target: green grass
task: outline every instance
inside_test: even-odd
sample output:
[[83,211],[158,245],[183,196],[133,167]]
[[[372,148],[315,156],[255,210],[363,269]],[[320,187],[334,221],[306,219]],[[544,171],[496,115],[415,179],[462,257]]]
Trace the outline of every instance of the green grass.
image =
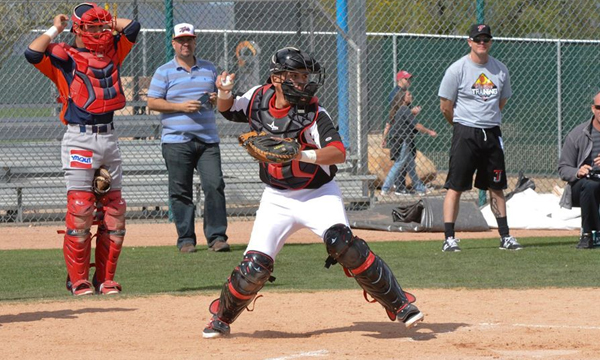
[[40,105],[40,108],[8,108],[0,109],[0,118],[19,118],[38,117],[42,117],[53,116],[53,107],[49,107],[46,105]]
[[[513,252],[498,250],[498,239],[474,240],[462,240],[462,253],[441,253],[442,241],[388,242],[370,243],[372,250],[383,258],[393,270],[402,286],[408,289],[423,288],[467,288],[471,289],[496,288],[587,287],[599,287],[600,281],[596,275],[600,265],[600,250],[575,250],[576,238],[526,238],[519,241],[526,247],[523,251]],[[117,280],[124,286],[123,296],[134,296],[164,293],[179,294],[204,293],[217,293],[232,270],[241,260],[245,245],[234,245],[231,253],[214,253],[202,249],[195,254],[179,254],[174,246],[124,248],[118,267]],[[66,272],[61,249],[45,250],[20,250],[0,251],[0,301],[68,298],[69,294],[64,287]],[[324,268],[326,252],[323,244],[287,244],[276,259],[274,276],[278,279],[266,285],[265,291],[313,291],[327,289],[359,289],[354,280],[345,277],[340,266],[336,264],[328,270]]]

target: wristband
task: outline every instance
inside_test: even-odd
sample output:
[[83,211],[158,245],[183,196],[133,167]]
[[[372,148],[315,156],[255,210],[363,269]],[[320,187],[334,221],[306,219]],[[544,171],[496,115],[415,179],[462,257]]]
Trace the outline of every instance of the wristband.
[[316,163],[317,157],[316,151],[314,150],[305,150],[300,152],[301,156],[300,161],[310,163]]
[[217,95],[219,99],[227,100],[231,98],[232,96],[231,91],[223,91],[219,89]]
[[49,28],[44,34],[50,37],[51,39],[51,40],[55,39],[58,34],[58,29],[54,26],[53,26]]

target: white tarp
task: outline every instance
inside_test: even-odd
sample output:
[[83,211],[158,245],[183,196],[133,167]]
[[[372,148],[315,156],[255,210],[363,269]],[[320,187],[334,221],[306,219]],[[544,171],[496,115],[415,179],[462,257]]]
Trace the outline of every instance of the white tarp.
[[[539,194],[531,189],[526,189],[525,191],[514,194],[507,202],[507,216],[508,224],[511,229],[580,229],[581,225],[581,209],[577,207],[570,209],[559,208],[559,202],[560,198],[556,195],[552,193],[546,194]],[[481,209],[483,215],[490,228],[497,228],[497,222],[488,204]]]

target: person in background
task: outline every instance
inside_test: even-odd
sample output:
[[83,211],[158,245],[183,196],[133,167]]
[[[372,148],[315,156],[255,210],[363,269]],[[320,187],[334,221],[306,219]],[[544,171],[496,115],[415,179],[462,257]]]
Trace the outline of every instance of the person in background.
[[470,48],[470,53],[462,57],[451,65],[446,71],[439,88],[440,108],[444,117],[453,128],[452,142],[449,161],[449,172],[444,186],[447,190],[443,207],[445,230],[445,240],[441,250],[445,252],[461,252],[455,233],[454,227],[459,211],[461,193],[472,189],[473,177],[476,170],[475,186],[482,190],[489,190],[492,211],[497,220],[500,237],[500,250],[519,250],[523,248],[510,233],[506,213],[506,202],[504,191],[507,187],[504,148],[500,127],[502,119],[502,111],[512,94],[509,72],[503,63],[489,55],[492,39],[490,27],[485,24],[475,24],[470,27],[467,43]]
[[600,205],[600,92],[593,97],[591,107],[592,117],[574,128],[567,136],[564,143],[559,161],[558,170],[561,179],[568,182],[563,193],[560,203],[561,207],[570,208],[574,206],[581,208],[581,233],[577,249],[592,249],[594,245],[593,232],[600,236],[600,215],[599,211]]
[[[395,75],[396,85],[388,96],[388,102],[390,105],[390,113],[389,120],[385,122],[388,124],[393,121],[394,115],[397,109],[397,105],[395,106],[395,100],[398,96],[402,98],[404,92],[407,92],[412,83],[412,74],[405,70],[401,70]],[[410,193],[406,186],[406,181],[407,169],[405,166],[397,175],[394,184],[396,195],[408,195]],[[415,117],[421,112],[421,106],[417,106],[412,110]],[[413,154],[413,157],[416,157],[416,149],[414,146],[411,150]],[[382,136],[382,146],[385,147],[386,137]]]
[[199,173],[204,197],[203,226],[208,248],[214,251],[221,252],[230,250],[226,233],[227,227],[226,201],[224,192],[225,186],[221,166],[220,143],[213,107],[216,101],[215,81],[217,74],[215,66],[210,61],[195,58],[196,38],[194,26],[187,23],[175,24],[172,44],[175,54],[175,58],[159,67],[152,78],[148,93],[148,109],[160,112],[163,129],[161,138],[162,152],[168,172],[169,201],[178,236],[177,247],[181,253],[191,253],[196,251],[197,240],[195,230],[195,217],[196,209],[193,198],[194,189],[193,185],[194,169]]
[[[412,186],[416,193],[423,195],[428,191],[418,176],[413,151],[416,152],[416,148],[414,145],[414,137],[416,132],[421,132],[433,137],[437,136],[436,132],[418,123],[414,114],[414,109],[409,108],[413,99],[411,91],[406,90],[397,93],[392,107],[393,115],[384,130],[382,146],[389,146],[391,159],[395,161],[390,170],[385,180],[381,190],[381,195],[387,195],[390,191],[398,176],[406,169],[412,180]],[[396,188],[396,194],[403,194]]]

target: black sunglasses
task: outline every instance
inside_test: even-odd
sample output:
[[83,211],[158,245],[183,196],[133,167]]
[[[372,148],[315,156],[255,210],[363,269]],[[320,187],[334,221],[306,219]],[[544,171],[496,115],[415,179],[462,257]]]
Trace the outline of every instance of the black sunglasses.
[[491,38],[487,37],[478,37],[474,38],[471,38],[472,41],[476,43],[489,43],[491,40]]
[[598,105],[594,104],[593,106],[596,110],[600,110],[600,105]]

